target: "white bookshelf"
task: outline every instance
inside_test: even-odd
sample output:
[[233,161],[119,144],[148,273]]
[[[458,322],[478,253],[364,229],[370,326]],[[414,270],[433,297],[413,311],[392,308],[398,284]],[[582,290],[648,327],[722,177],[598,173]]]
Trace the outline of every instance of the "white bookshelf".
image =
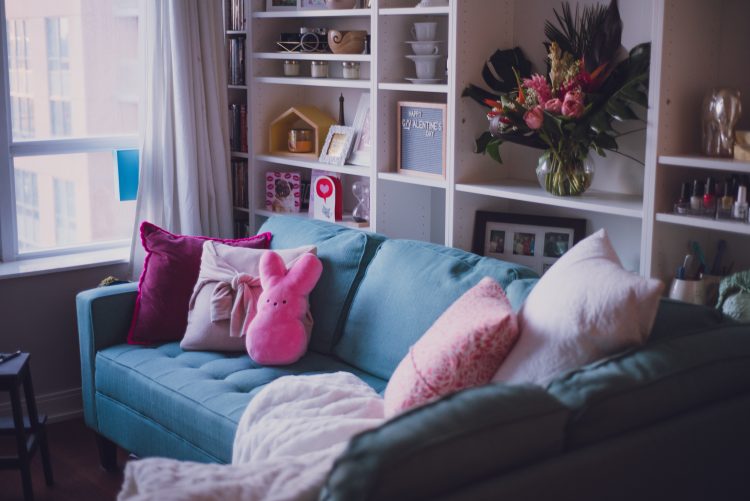
[[[706,158],[694,153],[699,136],[699,105],[705,90],[716,85],[738,86],[745,97],[750,95],[750,68],[736,62],[743,60],[743,47],[750,47],[750,33],[739,20],[750,18],[750,4],[736,0],[718,0],[718,5],[702,0],[633,0],[618,3],[624,24],[623,43],[627,48],[648,40],[652,43],[649,108],[644,117],[647,130],[619,142],[623,152],[643,161],[643,165],[612,153],[603,159],[595,156],[596,172],[592,188],[581,197],[554,197],[540,188],[534,174],[538,152],[508,144],[502,146],[503,166],[473,152],[474,139],[488,127],[482,108],[460,94],[469,83],[481,84],[483,62],[497,49],[520,45],[538,72],[544,68],[543,27],[560,3],[556,0],[451,0],[448,7],[417,8],[415,0],[372,0],[370,9],[265,12],[264,0],[249,0],[247,64],[251,87],[230,92],[247,92],[250,106],[251,195],[250,220],[257,225],[271,213],[255,209],[262,198],[262,177],[266,169],[323,170],[343,175],[345,210],[351,211],[354,201],[348,190],[354,180],[369,180],[371,193],[371,230],[394,236],[420,239],[470,249],[476,209],[585,218],[588,233],[604,228],[609,229],[619,255],[641,274],[669,280],[687,239],[698,238],[711,245],[711,235],[726,235],[733,247],[750,246],[749,224],[678,216],[669,212],[683,178],[724,173],[750,174],[750,162]],[[353,119],[359,96],[367,91],[371,96],[373,150],[370,165],[332,167],[313,160],[267,154],[267,122],[295,102],[318,105],[336,118],[338,94],[345,95],[347,124]],[[421,101],[446,104],[446,178],[407,176],[396,172],[396,102]],[[353,55],[290,53],[274,50],[274,36],[301,26],[325,27],[331,29],[366,29],[371,36],[370,53]],[[405,58],[410,25],[415,21],[437,21],[442,53],[447,57],[447,80],[437,84],[412,84],[405,77],[415,77],[413,63]],[[348,81],[333,73],[329,79],[281,76],[282,60],[359,61],[362,66],[362,79]],[[746,259],[737,258],[737,266],[750,267],[750,251]],[[750,128],[750,114],[746,114],[743,128]]]

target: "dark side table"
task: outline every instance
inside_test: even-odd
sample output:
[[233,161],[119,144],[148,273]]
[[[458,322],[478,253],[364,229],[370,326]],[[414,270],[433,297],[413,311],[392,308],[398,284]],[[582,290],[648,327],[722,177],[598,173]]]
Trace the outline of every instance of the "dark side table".
[[[30,466],[30,461],[38,446],[41,451],[45,480],[48,486],[53,484],[53,479],[46,434],[46,415],[38,416],[32,384],[28,352],[0,364],[0,391],[9,391],[12,409],[12,417],[0,418],[0,435],[15,435],[17,447],[17,456],[9,457],[0,457],[0,469],[20,469],[22,479],[24,496],[27,501],[33,499],[33,495]],[[25,416],[21,405],[20,386],[23,386],[27,409],[27,416]]]

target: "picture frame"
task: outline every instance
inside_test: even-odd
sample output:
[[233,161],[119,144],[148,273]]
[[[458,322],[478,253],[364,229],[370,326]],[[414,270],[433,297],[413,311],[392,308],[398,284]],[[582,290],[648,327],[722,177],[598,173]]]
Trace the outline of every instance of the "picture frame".
[[340,166],[345,164],[350,152],[354,141],[355,133],[354,127],[348,126],[332,125],[329,129],[324,145],[319,158],[319,162]]
[[446,179],[446,130],[445,123],[447,111],[446,103],[399,101],[397,105],[397,173],[402,174],[441,179]]
[[524,265],[542,275],[568,250],[585,237],[586,227],[586,219],[554,217],[485,211],[476,211],[472,247],[472,252],[480,255]]
[[301,10],[306,10],[315,9],[313,10],[321,9],[325,9],[327,8],[325,0],[298,0],[298,8]]
[[367,166],[371,165],[371,149],[370,104],[370,93],[363,93],[360,97],[353,124],[356,134],[349,162],[354,165]]
[[298,9],[300,0],[266,0],[266,11],[285,11],[296,10]]

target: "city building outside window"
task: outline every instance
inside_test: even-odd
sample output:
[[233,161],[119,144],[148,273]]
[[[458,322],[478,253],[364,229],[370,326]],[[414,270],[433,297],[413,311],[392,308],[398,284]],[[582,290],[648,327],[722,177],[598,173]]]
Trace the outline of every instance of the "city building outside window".
[[31,79],[29,60],[29,40],[27,34],[26,23],[25,19],[19,19],[8,22],[8,68],[12,113],[14,117],[12,134],[16,137],[21,138],[32,137],[34,133],[34,105],[29,83]]
[[138,57],[138,0],[33,0],[0,0],[0,61],[9,71],[0,70],[0,107],[3,123],[10,123],[10,130],[0,127],[0,154],[0,178],[15,180],[9,187],[0,182],[0,260],[4,261],[96,249],[128,246],[134,227],[135,201],[119,201],[114,150],[138,148],[138,75],[143,74]]

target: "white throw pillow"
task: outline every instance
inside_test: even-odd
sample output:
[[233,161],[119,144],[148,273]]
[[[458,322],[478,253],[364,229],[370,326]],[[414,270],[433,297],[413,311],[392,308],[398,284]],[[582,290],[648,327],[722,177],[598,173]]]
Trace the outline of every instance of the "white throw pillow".
[[518,341],[491,381],[496,382],[545,384],[562,373],[574,369],[631,346],[642,344],[647,338],[653,325],[663,286],[659,280],[645,278],[623,269],[605,231],[601,230],[580,242],[567,252],[549,269],[532,290],[519,312],[518,320],[521,333]]
[[[267,250],[251,249],[231,246],[212,241],[206,241],[203,245],[200,272],[189,303],[187,330],[179,346],[184,350],[235,351],[240,352],[246,351],[244,333],[247,326],[254,316],[258,297],[262,291],[259,276],[259,266],[260,258]],[[300,248],[276,250],[288,267],[301,256],[307,252],[316,253],[316,246],[305,246]],[[309,336],[312,327],[312,320],[305,321],[305,328]]]

